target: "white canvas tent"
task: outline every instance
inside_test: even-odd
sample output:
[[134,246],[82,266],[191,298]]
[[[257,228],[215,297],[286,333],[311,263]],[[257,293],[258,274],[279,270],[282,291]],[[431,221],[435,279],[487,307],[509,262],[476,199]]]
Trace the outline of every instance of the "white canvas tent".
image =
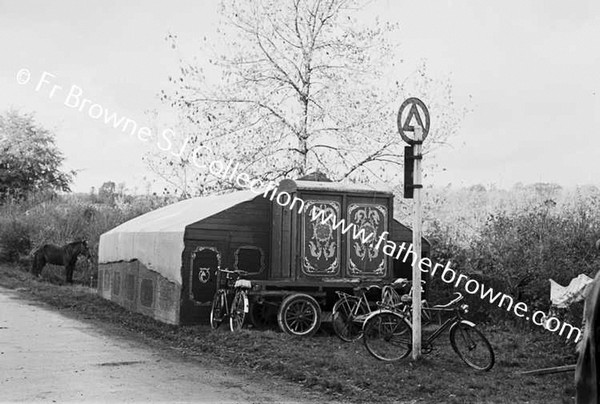
[[138,260],[150,270],[156,271],[169,280],[181,285],[181,258],[184,247],[184,234],[187,226],[246,201],[256,198],[257,194],[251,191],[241,191],[223,195],[193,198],[170,205],[145,214],[131,220],[101,235],[99,246],[99,264],[123,261]]

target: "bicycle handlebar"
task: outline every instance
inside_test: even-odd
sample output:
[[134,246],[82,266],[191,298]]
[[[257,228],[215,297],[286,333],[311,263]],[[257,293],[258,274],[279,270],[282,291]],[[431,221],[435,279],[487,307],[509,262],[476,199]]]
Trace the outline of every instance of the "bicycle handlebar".
[[[412,281],[409,280],[405,278],[398,278],[390,285],[395,286],[399,286],[403,287],[410,284],[412,285]],[[421,284],[425,284],[426,282],[425,280],[421,280]]]
[[250,274],[246,271],[242,270],[232,270],[217,268],[217,272],[219,272],[231,274],[243,275],[247,275]]
[[457,295],[457,297],[448,303],[444,305],[436,305],[432,307],[434,308],[447,308],[451,306],[464,299],[464,297],[461,292],[456,292],[453,294]]
[[382,288],[382,285],[372,284],[372,280],[364,279],[352,279],[348,282],[352,284],[353,284],[353,288],[356,290],[357,289],[366,289],[367,291],[372,289],[373,288]]

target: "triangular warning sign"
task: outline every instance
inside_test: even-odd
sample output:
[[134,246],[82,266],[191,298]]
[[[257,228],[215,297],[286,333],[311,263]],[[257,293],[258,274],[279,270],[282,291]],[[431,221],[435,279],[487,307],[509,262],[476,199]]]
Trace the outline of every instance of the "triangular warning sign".
[[424,125],[421,119],[416,103],[413,103],[408,114],[407,118],[404,123],[402,129],[405,131],[409,131],[414,132],[414,127],[411,123],[414,116],[418,124],[421,128],[424,128]]

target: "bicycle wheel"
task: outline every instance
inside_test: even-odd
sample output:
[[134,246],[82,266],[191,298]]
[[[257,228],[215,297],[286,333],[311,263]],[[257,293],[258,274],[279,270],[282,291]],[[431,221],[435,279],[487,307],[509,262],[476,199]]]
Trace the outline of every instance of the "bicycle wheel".
[[246,314],[249,310],[249,305],[248,298],[245,291],[239,290],[235,295],[231,306],[230,319],[230,328],[232,332],[238,331],[242,328],[245,318]]
[[213,300],[210,315],[210,324],[212,329],[217,329],[222,322],[226,315],[226,294],[224,290],[218,290],[215,294]]
[[334,331],[339,338],[346,342],[352,342],[361,338],[363,324],[367,316],[370,312],[369,308],[363,300],[354,296],[343,296],[334,304],[332,312],[332,323]]
[[363,336],[364,343],[369,353],[378,359],[385,361],[396,361],[404,358],[409,355],[412,347],[412,328],[406,319],[399,314],[391,312],[380,312],[370,317],[364,325]]
[[454,350],[461,359],[469,366],[477,370],[488,371],[493,367],[495,360],[494,352],[490,344],[484,335],[470,323],[462,321],[453,325],[450,331],[450,341]]

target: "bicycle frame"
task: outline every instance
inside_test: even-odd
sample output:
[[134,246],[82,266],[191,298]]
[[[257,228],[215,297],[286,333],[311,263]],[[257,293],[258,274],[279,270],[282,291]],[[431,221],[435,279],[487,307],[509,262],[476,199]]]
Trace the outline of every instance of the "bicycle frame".
[[360,287],[360,294],[357,296],[356,294],[352,295],[341,291],[336,291],[337,296],[338,294],[339,299],[344,299],[347,303],[349,297],[356,297],[359,299],[357,304],[352,307],[351,315],[356,316],[359,309],[363,303],[367,308],[370,314],[372,311],[368,300],[366,297],[365,290]]
[[[238,289],[244,289],[239,287],[235,287],[236,280],[240,277],[241,274],[246,273],[243,271],[230,271],[226,269],[221,269],[220,266],[217,270],[216,278],[217,290],[214,294],[224,293],[224,312],[223,319],[231,318],[231,314],[230,307],[234,299]],[[222,276],[223,272],[225,275],[225,284],[223,287],[221,286],[223,282]]]
[[[495,359],[493,349],[485,336],[477,329],[475,324],[463,318],[463,314],[467,312],[467,305],[457,305],[463,298],[462,294],[458,293],[459,297],[444,305],[440,305],[429,308],[423,308],[423,312],[430,315],[436,313],[452,313],[451,317],[446,320],[425,339],[421,341],[423,353],[431,352],[433,348],[433,342],[443,333],[449,329],[449,337],[452,348],[462,361],[472,368],[482,371],[488,371],[493,367]],[[406,308],[399,305],[382,304],[380,309],[369,315],[363,325],[363,336],[365,345],[370,354],[383,361],[396,361],[404,358],[409,355],[412,345],[412,322],[410,316],[400,310]]]
[[[387,290],[389,302],[382,302],[385,306],[393,311],[401,312],[402,314],[410,317],[412,309],[412,296],[414,288],[411,281],[400,277],[395,283],[385,286],[382,292],[382,299],[384,294]],[[422,299],[423,310],[422,311],[423,317],[426,322],[431,322],[433,319],[429,313],[425,311],[425,308],[429,308],[427,301]],[[403,288],[410,285],[409,293],[399,293],[396,289],[397,285]],[[426,281],[422,281],[421,291],[423,292],[423,285]]]
[[224,304],[225,312],[225,317],[228,318],[230,313],[229,306],[231,301],[232,301],[235,294],[235,290],[232,286],[231,281],[232,281],[231,277],[229,273],[225,273],[225,283],[224,287],[219,287],[222,282],[221,276],[221,272],[222,271],[218,270],[217,275],[217,282],[218,288],[217,292],[220,291],[224,291],[225,297],[225,306]]
[[[433,332],[424,342],[427,344],[431,343],[439,337],[445,331],[463,320],[457,307],[447,308],[439,308],[431,307],[429,308],[423,308],[423,311],[430,312],[434,311],[439,313],[444,312],[454,312],[454,315],[448,319]],[[412,322],[409,321],[412,327]]]
[[[422,309],[423,317],[431,321],[433,317],[433,312],[441,313],[444,312],[453,312],[454,315],[441,324],[423,343],[428,344],[435,340],[445,331],[452,328],[456,324],[465,321],[474,327],[476,325],[469,321],[464,320],[461,314],[460,309],[457,305],[464,298],[462,294],[458,293],[459,297],[445,305],[447,307],[423,307]],[[399,314],[406,318],[406,319],[412,328],[411,309],[412,311],[412,306],[407,302],[403,302],[393,305],[380,305],[381,309],[370,313],[367,320],[378,312],[387,312]]]

